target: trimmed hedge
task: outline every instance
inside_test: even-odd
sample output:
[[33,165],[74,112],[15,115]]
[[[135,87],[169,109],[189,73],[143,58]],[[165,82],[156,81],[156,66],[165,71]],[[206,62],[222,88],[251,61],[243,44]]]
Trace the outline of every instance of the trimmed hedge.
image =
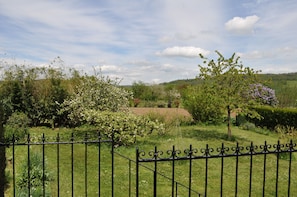
[[266,106],[261,106],[257,107],[252,108],[260,114],[262,118],[260,119],[249,119],[249,121],[255,123],[255,125],[262,127],[265,127],[269,129],[274,129],[277,125],[286,126],[297,128],[297,108],[277,108]]

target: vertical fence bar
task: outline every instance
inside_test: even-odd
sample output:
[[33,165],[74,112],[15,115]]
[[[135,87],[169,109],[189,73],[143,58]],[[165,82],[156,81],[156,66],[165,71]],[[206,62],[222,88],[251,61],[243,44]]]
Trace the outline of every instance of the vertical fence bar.
[[221,177],[220,192],[220,196],[223,197],[223,182],[224,168],[224,151],[225,151],[224,147],[224,143],[222,143],[221,150],[220,155],[221,153],[222,158],[221,156]]
[[114,197],[114,144],[115,146],[114,141],[114,135],[115,131],[113,129],[112,134],[112,145],[111,150],[112,164],[112,173],[111,177],[112,181],[111,180],[112,184],[112,195],[110,196]]
[[171,155],[172,153],[172,197],[174,197],[175,182],[175,157],[176,153],[175,150],[175,146],[173,145],[172,151]]
[[71,193],[72,197],[74,197],[74,135],[72,132],[71,137]]
[[100,197],[101,189],[101,133],[102,132],[98,131],[98,197]]
[[207,193],[208,179],[208,155],[209,157],[208,152],[209,154],[209,149],[208,144],[206,144],[205,155],[205,195],[204,193],[205,197],[207,196]]
[[157,157],[158,155],[157,148],[155,145],[154,160],[154,197],[158,196],[157,195]]
[[192,148],[192,144],[191,143],[188,155],[189,157],[189,189],[188,196],[191,197],[192,180],[192,156],[193,152]]
[[139,197],[139,150],[137,146],[136,151],[136,197]]
[[290,197],[290,193],[291,181],[291,172],[292,158],[293,142],[291,138],[290,142],[289,147],[288,151],[289,149],[289,162],[288,177],[288,190],[287,194],[288,192],[288,197]]
[[275,191],[275,195],[278,196],[278,188],[279,172],[279,162],[281,149],[280,142],[279,139],[276,147],[277,155],[276,173],[276,178]]
[[128,176],[129,182],[129,197],[131,197],[131,160],[129,160],[129,178]]
[[249,180],[249,196],[251,196],[252,186],[252,179],[253,165],[253,153],[254,149],[253,142],[251,142],[250,151],[249,155],[250,153],[250,173],[249,177],[250,175]]
[[84,141],[85,145],[85,196],[87,197],[88,195],[88,191],[87,193],[88,189],[88,170],[87,166],[88,158],[88,148],[87,150],[88,142],[88,135],[86,132],[85,137],[85,143]]
[[13,136],[12,141],[13,139],[12,146],[13,146],[12,149],[13,149],[12,152],[12,160],[13,164],[12,162],[13,168],[13,196],[15,197],[16,195],[16,188],[15,173],[15,136],[13,133]]
[[263,147],[264,151],[263,149],[264,156],[263,161],[264,159],[263,164],[263,182],[262,186],[263,184],[262,192],[262,196],[265,196],[266,178],[266,170],[267,156],[268,148],[266,140]]
[[43,132],[42,137],[42,178],[43,176],[42,181],[42,186],[43,196],[45,196],[45,189],[46,191],[45,186],[45,136]]
[[239,156],[239,150],[240,150],[238,142],[237,141],[236,149],[236,153],[235,151],[236,155],[236,167],[235,172],[236,170],[235,179],[235,197],[237,196],[238,190],[238,170]]
[[57,143],[57,196],[59,197],[60,195],[60,137],[58,132],[56,139]]
[[27,185],[28,189],[28,197],[32,196],[31,195],[30,192],[30,185],[31,181],[30,174],[30,134],[28,134],[27,137],[27,159],[28,159],[27,163],[28,169],[27,168],[28,177],[28,181]]

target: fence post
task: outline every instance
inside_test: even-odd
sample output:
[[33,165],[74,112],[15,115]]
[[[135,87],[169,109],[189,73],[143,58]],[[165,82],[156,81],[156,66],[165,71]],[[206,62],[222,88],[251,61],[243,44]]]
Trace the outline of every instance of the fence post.
[[155,145],[154,158],[154,197],[158,196],[157,195],[157,161],[158,155],[157,148]]
[[112,180],[112,197],[114,197],[114,154],[115,138],[114,133],[115,135],[115,130],[113,130],[112,133],[112,145],[111,152],[112,156],[111,154],[112,158],[112,170],[111,174],[112,172],[112,178],[111,176]]
[[139,150],[140,149],[136,148],[136,197],[140,196],[139,195]]
[[172,197],[174,197],[174,193],[175,183],[174,185],[175,181],[175,160],[176,152],[174,144],[172,150],[172,151],[171,155],[172,153]]
[[0,197],[4,197],[4,192],[6,184],[5,170],[6,166],[6,162],[5,147],[4,133],[3,122],[3,116],[4,116],[3,112],[3,108],[2,103],[0,103],[1,107],[0,105],[0,143],[4,142],[3,143],[0,147]]

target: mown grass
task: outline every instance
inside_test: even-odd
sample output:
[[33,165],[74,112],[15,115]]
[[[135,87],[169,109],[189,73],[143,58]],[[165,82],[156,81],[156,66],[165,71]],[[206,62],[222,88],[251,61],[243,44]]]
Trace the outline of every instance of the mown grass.
[[[252,142],[256,145],[262,145],[266,140],[268,144],[276,144],[279,137],[276,133],[258,132],[243,130],[237,127],[232,128],[233,137],[231,141],[226,137],[227,130],[226,126],[211,126],[197,125],[193,126],[178,126],[172,127],[165,135],[154,134],[137,139],[137,143],[127,147],[117,147],[115,151],[131,159],[130,161],[115,154],[114,159],[115,164],[114,173],[114,195],[118,197],[125,196],[129,196],[130,189],[133,197],[135,194],[135,162],[136,148],[145,151],[147,157],[149,151],[152,151],[156,145],[158,150],[162,150],[165,158],[167,150],[172,150],[173,145],[182,152],[186,149],[189,149],[190,144],[199,151],[208,145],[215,149],[221,147],[222,143],[227,147],[235,147],[237,142],[242,146],[249,146]],[[111,148],[110,144],[103,144],[101,147],[101,161],[99,165],[98,160],[98,155],[99,149],[98,145],[93,145],[75,144],[73,147],[73,167],[71,164],[71,145],[63,144],[59,145],[59,165],[58,165],[57,144],[45,145],[45,154],[47,161],[46,169],[50,172],[53,178],[47,189],[52,196],[57,196],[59,188],[60,196],[71,196],[73,191],[75,196],[84,196],[86,192],[90,196],[98,196],[99,175],[98,170],[100,165],[101,196],[111,196]],[[221,166],[222,159],[209,159],[207,164],[208,182],[207,184],[208,196],[220,196]],[[249,181],[251,157],[240,157],[238,161],[238,196],[248,196],[249,186]],[[264,160],[264,156],[254,156],[252,160],[252,196],[262,196],[263,179],[264,171],[263,166]],[[234,196],[235,190],[235,172],[236,158],[224,158],[224,182],[223,196]],[[205,190],[206,160],[194,160],[192,168],[192,189],[203,194]],[[266,196],[274,196],[276,184],[276,155],[267,155],[266,180]],[[140,167],[140,196],[152,196],[153,192],[153,172],[144,167]],[[44,133],[48,141],[54,141],[58,132],[61,136],[62,140],[70,140],[70,134],[73,130],[66,129],[54,130],[43,128],[34,128],[30,129],[31,136],[40,136]],[[189,161],[175,161],[175,181],[186,186],[189,186]],[[279,165],[279,184],[278,188],[279,196],[287,196],[288,176],[288,162],[285,160],[280,160]],[[171,180],[158,175],[158,196],[171,196]],[[18,179],[21,163],[24,162],[27,156],[27,146],[19,146],[15,148],[16,162],[16,179]],[[167,177],[172,177],[172,162],[158,162],[158,172]],[[297,193],[297,179],[296,174],[292,173],[291,181],[291,193]],[[188,190],[179,185],[178,190],[178,196],[188,196]],[[74,131],[80,135],[88,130],[95,132],[94,128],[81,128],[83,129]],[[42,152],[42,146],[32,145],[30,151]],[[292,172],[297,170],[297,163],[294,158],[292,165]],[[6,196],[12,196],[12,181],[10,187],[6,192]],[[7,158],[12,158],[12,151],[11,147],[7,149]],[[153,169],[153,163],[141,163],[147,167]],[[7,169],[10,173],[12,170],[12,164],[9,163]],[[72,192],[72,176],[73,178],[74,189]],[[59,167],[59,180],[57,174],[58,166]],[[193,191],[192,195],[198,196]],[[87,151],[87,161],[85,156]],[[87,162],[87,168],[84,167]],[[87,175],[87,183],[85,178]]]

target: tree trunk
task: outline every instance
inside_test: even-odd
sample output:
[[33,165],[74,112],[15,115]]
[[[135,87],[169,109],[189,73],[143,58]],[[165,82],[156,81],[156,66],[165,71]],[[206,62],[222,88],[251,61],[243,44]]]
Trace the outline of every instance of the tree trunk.
[[228,133],[228,139],[231,139],[231,110],[229,104],[227,107],[228,116],[227,119]]
[[[6,185],[6,179],[5,175],[6,161],[5,150],[5,146],[0,146],[0,197],[4,197],[4,193]],[[1,107],[0,105],[0,142],[5,142],[4,137],[3,119],[3,110],[2,105],[0,102]]]

